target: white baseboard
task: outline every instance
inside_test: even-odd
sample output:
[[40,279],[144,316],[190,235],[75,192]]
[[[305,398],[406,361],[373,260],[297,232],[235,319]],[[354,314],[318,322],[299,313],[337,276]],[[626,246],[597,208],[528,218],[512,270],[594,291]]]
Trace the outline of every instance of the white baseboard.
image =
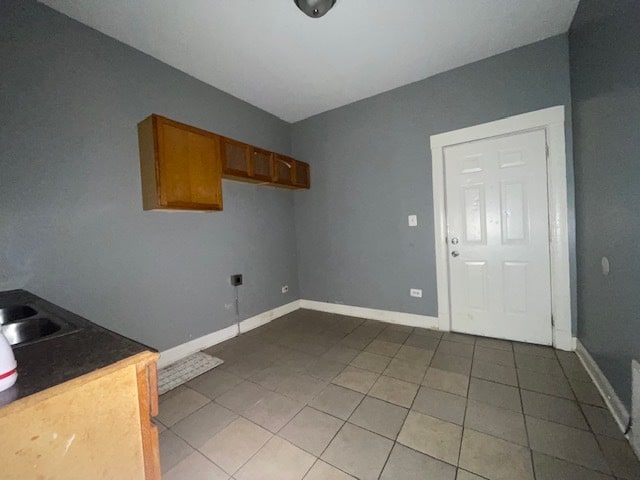
[[313,310],[375,320],[396,324],[422,328],[439,329],[439,321],[437,317],[433,317],[414,314],[367,308],[307,300],[300,300],[300,308]]
[[289,303],[275,308],[244,320],[245,321],[240,322],[240,332],[245,333],[258,327],[268,323],[275,319],[299,309],[300,307],[300,300],[296,300]]
[[238,335],[238,326],[235,324],[217,331],[197,338],[164,351],[160,352],[160,357],[158,361],[158,368],[162,368],[192,354],[232,338]]
[[438,321],[439,329],[440,331],[449,332],[451,331],[450,324],[450,318],[448,313],[444,312],[439,312]]
[[630,442],[638,458],[640,458],[640,362],[634,359],[631,363],[632,365],[632,426],[630,434]]
[[283,305],[244,320],[239,325],[233,325],[203,336],[161,352],[160,358],[158,361],[158,368],[162,368],[174,362],[192,354],[232,338],[236,336],[240,333],[244,333],[270,322],[275,319],[301,308],[299,307],[300,300],[296,300],[288,304]]
[[592,357],[581,342],[577,339],[576,352],[578,357],[599,391],[622,432],[625,431],[629,418],[629,412],[619,398],[610,383]]

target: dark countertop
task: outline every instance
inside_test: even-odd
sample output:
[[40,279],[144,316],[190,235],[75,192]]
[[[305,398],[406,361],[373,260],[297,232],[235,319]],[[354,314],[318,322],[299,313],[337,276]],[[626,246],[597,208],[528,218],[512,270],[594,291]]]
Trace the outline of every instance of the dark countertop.
[[155,350],[97,325],[86,319],[53,304],[25,290],[0,291],[0,308],[15,305],[29,305],[44,316],[61,319],[72,324],[77,330],[55,337],[22,346],[14,346],[13,351],[17,361],[18,378],[14,386],[0,394],[0,407],[25,397],[99,369],[142,352]]

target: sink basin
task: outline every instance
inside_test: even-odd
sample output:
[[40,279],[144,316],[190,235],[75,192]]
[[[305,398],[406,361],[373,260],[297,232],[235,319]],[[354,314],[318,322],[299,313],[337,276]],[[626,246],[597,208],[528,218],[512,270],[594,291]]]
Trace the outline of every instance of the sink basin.
[[36,315],[37,311],[31,307],[26,305],[16,305],[0,308],[0,325],[28,318]]
[[31,343],[57,333],[61,331],[66,324],[49,318],[34,318],[10,323],[2,325],[2,331],[11,345],[17,345],[27,343]]

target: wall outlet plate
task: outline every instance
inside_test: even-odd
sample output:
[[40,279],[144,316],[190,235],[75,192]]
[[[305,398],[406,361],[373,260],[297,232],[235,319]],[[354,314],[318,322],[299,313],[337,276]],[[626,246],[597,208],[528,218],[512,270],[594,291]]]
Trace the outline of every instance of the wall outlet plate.
[[289,289],[288,285],[283,285],[281,289],[281,290],[283,294],[288,292],[289,290]]
[[233,286],[239,286],[243,284],[243,275],[241,274],[235,274],[230,276],[230,284]]
[[412,288],[411,290],[410,288],[410,296],[413,297],[422,298],[422,289],[416,289]]
[[408,218],[408,225],[409,227],[413,227],[417,226],[417,215],[409,215]]

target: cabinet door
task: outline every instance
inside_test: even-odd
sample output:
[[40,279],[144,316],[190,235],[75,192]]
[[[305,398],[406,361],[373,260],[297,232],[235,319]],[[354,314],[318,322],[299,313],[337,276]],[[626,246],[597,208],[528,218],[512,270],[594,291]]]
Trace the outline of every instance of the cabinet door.
[[250,174],[249,149],[249,145],[227,138],[223,137],[221,138],[222,148],[222,171],[225,176],[236,177],[249,178]]
[[136,365],[130,365],[102,375],[101,371],[83,376],[55,387],[55,395],[45,391],[12,408],[11,413],[0,416],[0,462],[2,466],[0,477],[4,480],[48,479],[80,480],[97,479],[160,480],[159,461],[145,462],[143,447],[143,436],[139,419],[140,412],[137,386]]
[[296,160],[293,166],[294,174],[294,185],[298,187],[305,188],[310,188],[310,168],[308,163],[302,162]]
[[253,147],[251,155],[251,177],[254,179],[265,182],[271,182],[273,175],[273,166],[272,153],[268,151]]
[[294,172],[294,166],[295,160],[280,154],[274,154],[274,182],[280,185],[289,186],[293,186]]
[[157,174],[159,187],[160,206],[169,209],[222,210],[222,203],[219,146],[219,137],[166,119],[162,119],[157,123],[158,143],[158,157]]

